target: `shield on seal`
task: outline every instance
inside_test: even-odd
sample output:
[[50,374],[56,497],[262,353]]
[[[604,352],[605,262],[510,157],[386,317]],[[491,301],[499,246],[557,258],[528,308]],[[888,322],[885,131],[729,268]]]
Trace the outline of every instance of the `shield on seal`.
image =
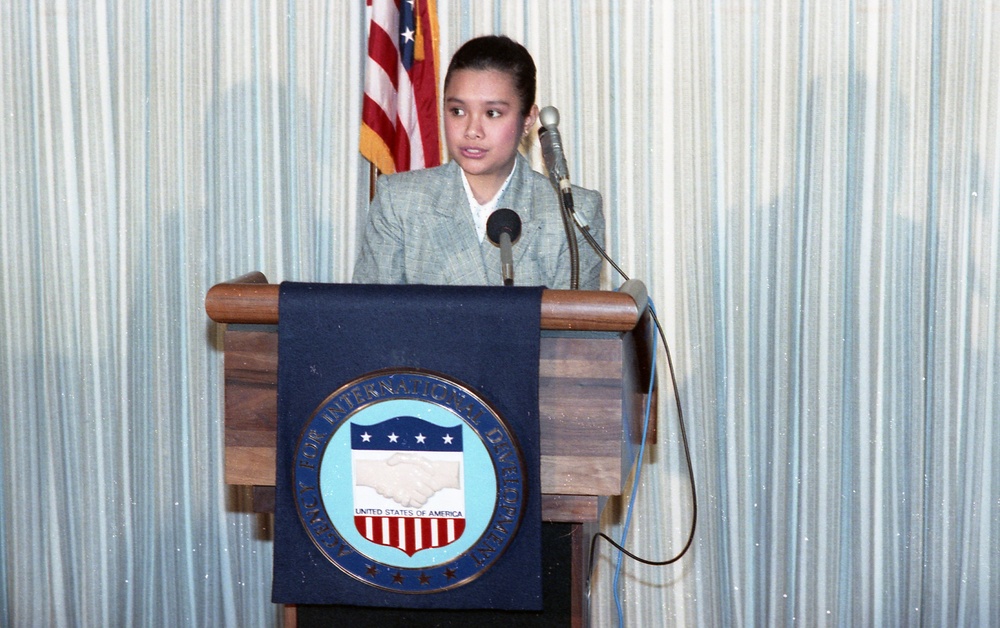
[[400,416],[370,425],[351,424],[351,444],[354,520],[357,531],[367,540],[378,545],[397,548],[410,556],[421,550],[446,546],[462,537],[466,524],[463,470],[462,424],[445,428],[412,416]]

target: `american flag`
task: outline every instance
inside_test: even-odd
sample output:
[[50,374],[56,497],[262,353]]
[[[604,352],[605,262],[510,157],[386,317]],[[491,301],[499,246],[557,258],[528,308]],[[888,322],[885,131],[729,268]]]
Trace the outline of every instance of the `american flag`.
[[360,152],[382,172],[389,173],[435,166],[441,164],[441,146],[439,128],[437,87],[438,81],[437,41],[438,29],[435,0],[367,0],[369,18],[368,46],[360,144]]

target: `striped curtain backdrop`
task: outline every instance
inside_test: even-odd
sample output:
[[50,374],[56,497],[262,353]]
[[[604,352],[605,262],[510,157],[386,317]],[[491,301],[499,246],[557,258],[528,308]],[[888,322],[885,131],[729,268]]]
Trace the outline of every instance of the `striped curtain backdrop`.
[[[479,33],[505,33],[525,43],[539,64],[539,105],[556,105],[573,181],[604,193],[609,251],[630,275],[646,282],[671,344],[697,480],[699,517],[694,546],[679,563],[661,568],[624,561],[616,583],[616,553],[601,545],[590,605],[595,625],[617,625],[638,626],[879,625],[1000,626],[1000,309],[1000,6],[990,2],[704,1],[438,0],[441,68],[461,42]],[[270,519],[250,512],[246,494],[222,482],[221,338],[202,310],[205,292],[215,283],[256,268],[273,280],[347,281],[368,197],[368,166],[358,153],[365,43],[365,2],[45,1],[0,5],[0,625],[281,625],[281,611],[270,604]],[[650,559],[670,558],[686,540],[692,506],[662,349],[658,438],[640,475],[627,546]],[[627,503],[612,503],[602,527],[617,539]]]

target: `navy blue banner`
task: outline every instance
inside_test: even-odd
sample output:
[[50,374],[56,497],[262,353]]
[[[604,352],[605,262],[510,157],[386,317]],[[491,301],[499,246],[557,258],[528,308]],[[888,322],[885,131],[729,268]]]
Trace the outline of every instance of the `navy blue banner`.
[[541,500],[539,471],[538,382],[541,288],[397,286],[282,283],[279,304],[278,420],[273,602],[403,608],[541,610]]

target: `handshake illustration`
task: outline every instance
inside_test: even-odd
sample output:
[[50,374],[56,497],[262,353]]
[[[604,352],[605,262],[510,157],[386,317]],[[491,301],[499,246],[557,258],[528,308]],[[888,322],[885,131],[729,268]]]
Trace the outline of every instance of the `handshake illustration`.
[[456,461],[432,461],[421,455],[409,453],[397,453],[384,460],[355,460],[355,485],[373,488],[379,495],[391,499],[403,507],[420,508],[436,493],[445,488],[460,488],[460,463]]

